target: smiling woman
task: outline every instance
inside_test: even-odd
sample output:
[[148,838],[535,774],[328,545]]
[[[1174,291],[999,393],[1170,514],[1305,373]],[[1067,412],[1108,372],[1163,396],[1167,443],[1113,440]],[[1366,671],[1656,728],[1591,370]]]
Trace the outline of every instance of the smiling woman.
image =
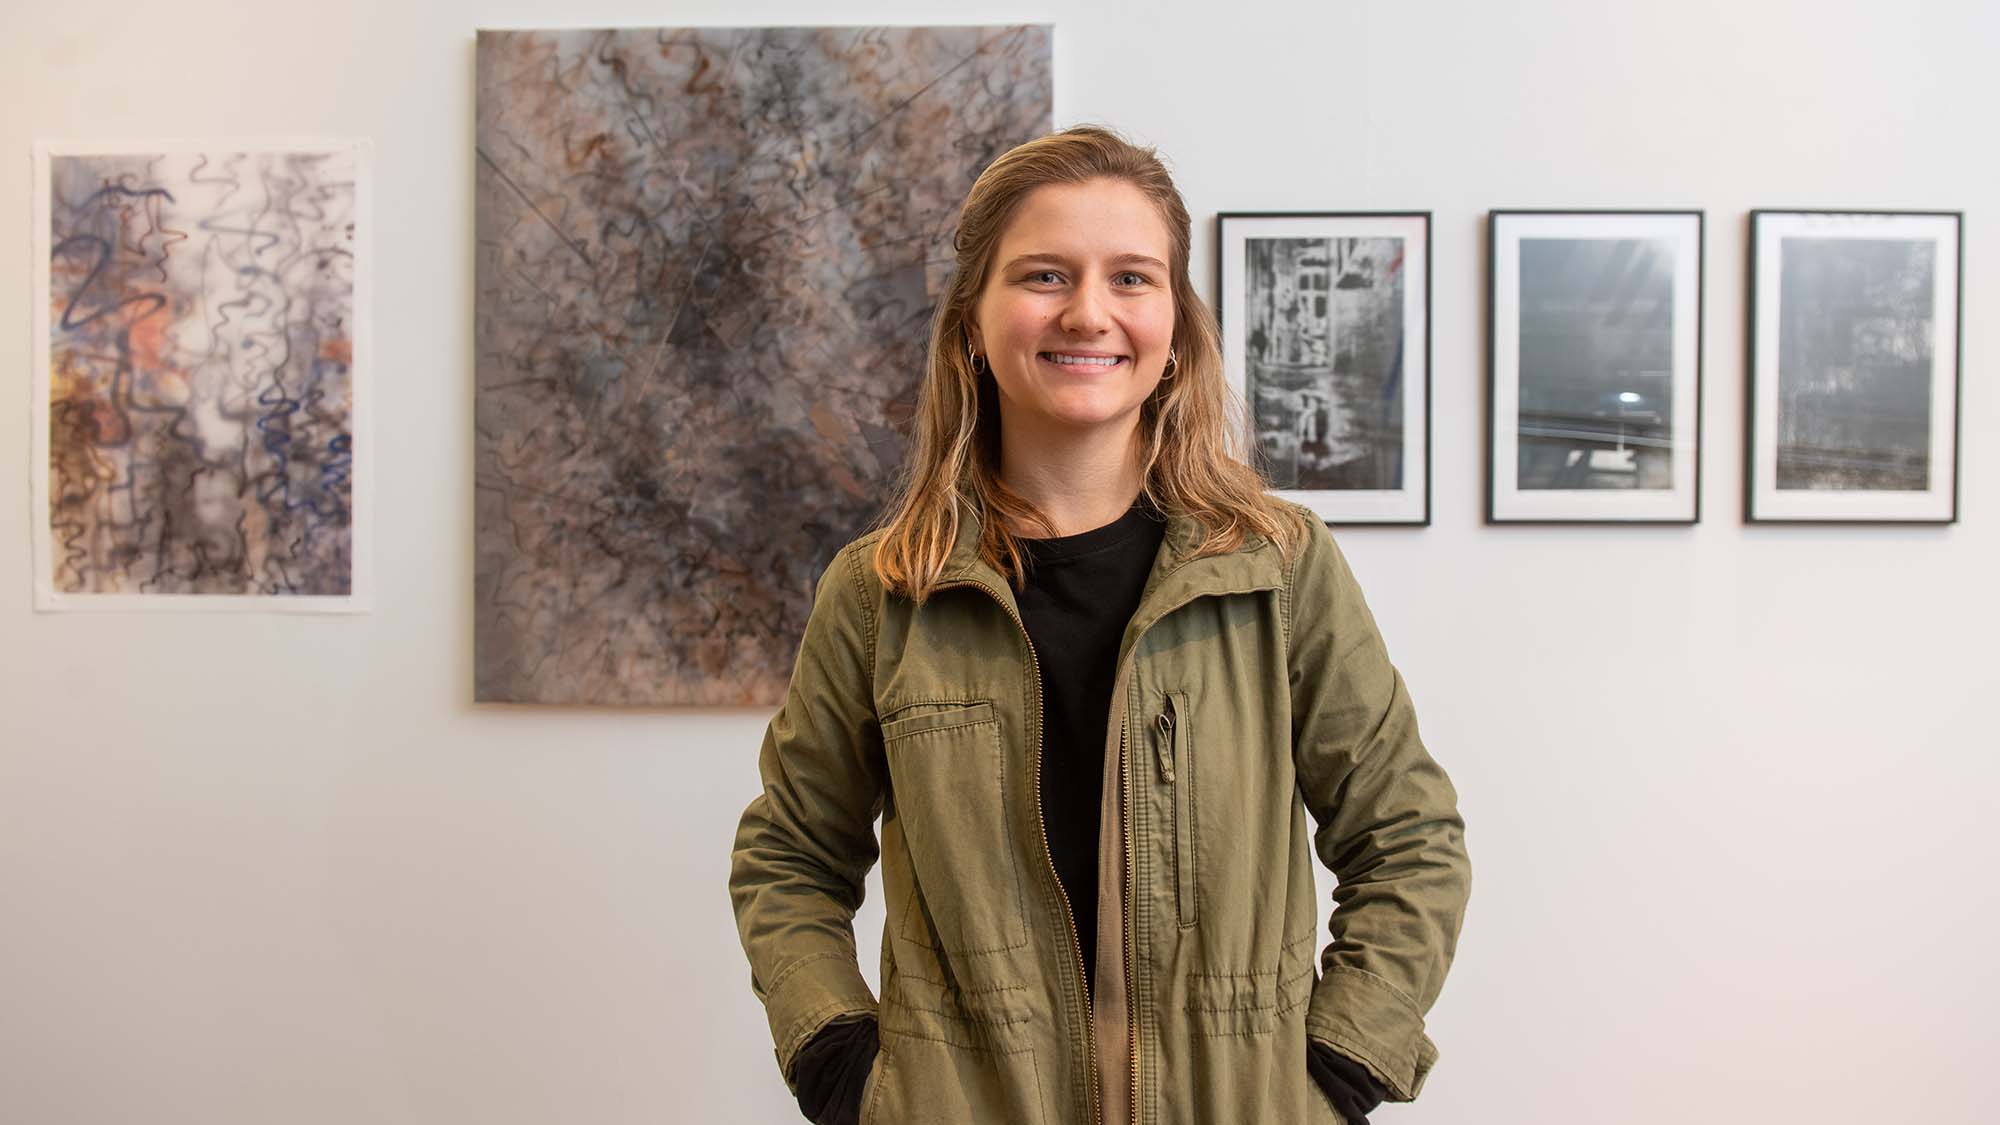
[[[1331,534],[1308,510],[1273,498],[1244,458],[1243,407],[1224,380],[1214,318],[1189,281],[1190,217],[1157,154],[1085,125],[1010,150],[979,176],[960,214],[955,271],[937,306],[910,461],[881,526],[847,545],[822,576],[784,705],[768,729],[758,763],[765,787],[740,820],[731,864],[731,901],[783,1074],[813,1122],[1260,1122],[1278,1125],[1361,1125],[1381,1099],[1413,1100],[1437,1054],[1422,1026],[1450,963],[1470,882],[1455,791],[1418,736],[1412,704]],[[851,925],[867,872],[880,855],[886,912],[879,1000],[859,975]],[[1340,880],[1332,937],[1315,969],[1314,849]]]
[[[1055,521],[1052,531],[1083,530],[1110,522],[1139,490],[1136,462],[1128,455],[1141,406],[1170,371],[1175,312],[1165,259],[1171,254],[1169,233],[1157,207],[1133,184],[1106,177],[1075,183],[1047,184],[1026,193],[996,252],[1007,264],[990,275],[966,324],[975,369],[984,355],[1000,395],[1001,476]],[[1109,488],[1078,491],[1078,481],[1103,481]]]

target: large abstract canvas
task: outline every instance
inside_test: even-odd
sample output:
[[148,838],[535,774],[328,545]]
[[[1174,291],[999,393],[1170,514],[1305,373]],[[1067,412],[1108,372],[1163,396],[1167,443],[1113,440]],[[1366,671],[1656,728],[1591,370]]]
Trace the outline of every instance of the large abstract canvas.
[[481,32],[478,40],[476,379],[476,699],[582,704],[776,704],[782,699],[818,577],[839,547],[875,519],[902,459],[932,312],[950,269],[956,212],[973,180],[996,155],[1051,128],[1050,32],[1046,26]]
[[353,142],[302,142],[255,150],[239,145],[40,145],[36,151],[36,301],[33,486],[37,606],[44,609],[201,609],[353,612],[367,607],[361,513],[366,510],[365,355],[366,145]]

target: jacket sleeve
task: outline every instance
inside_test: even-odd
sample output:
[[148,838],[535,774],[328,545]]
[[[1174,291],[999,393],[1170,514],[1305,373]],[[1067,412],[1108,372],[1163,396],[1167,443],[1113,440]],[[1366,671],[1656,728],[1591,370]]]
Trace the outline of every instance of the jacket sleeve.
[[1345,559],[1322,520],[1301,507],[1310,534],[1293,562],[1286,609],[1295,768],[1303,799],[1315,825],[1315,852],[1338,879],[1330,935],[1307,1014],[1307,1035],[1364,1064],[1397,1102],[1414,1100],[1438,1054],[1423,1025],[1450,967],[1470,890],[1470,867],[1455,787],[1420,739],[1413,705]]
[[741,941],[750,962],[752,990],[765,1007],[781,1074],[795,1094],[794,1058],[815,1033],[839,1016],[876,1015],[877,1004],[859,970],[851,921],[864,896],[864,878],[880,853],[873,823],[882,809],[886,770],[872,692],[873,643],[859,550],[845,549],[820,577],[785,700],[764,734],[758,764],[764,790],[745,809],[736,832],[731,859],[730,894]]

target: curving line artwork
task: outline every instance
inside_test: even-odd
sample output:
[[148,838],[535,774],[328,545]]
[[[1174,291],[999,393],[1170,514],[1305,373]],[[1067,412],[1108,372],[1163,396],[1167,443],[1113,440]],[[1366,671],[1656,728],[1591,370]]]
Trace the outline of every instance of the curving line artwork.
[[51,145],[37,149],[38,316],[45,315],[35,371],[37,602],[40,608],[183,608],[357,611],[356,512],[359,185],[365,153],[357,144],[277,150],[66,151]]
[[933,308],[949,272],[957,210],[973,180],[996,155],[1051,128],[1050,28],[1031,26],[482,31],[477,46],[476,449],[475,677],[478,701],[566,704],[774,705],[782,699],[818,578],[839,547],[868,524],[901,462]]

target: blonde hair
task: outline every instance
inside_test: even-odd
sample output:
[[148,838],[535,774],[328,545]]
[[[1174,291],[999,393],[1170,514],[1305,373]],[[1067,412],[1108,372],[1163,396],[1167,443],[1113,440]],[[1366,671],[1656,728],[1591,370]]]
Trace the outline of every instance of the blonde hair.
[[1160,511],[1193,519],[1205,531],[1195,557],[1237,550],[1252,533],[1271,541],[1287,559],[1306,531],[1290,507],[1265,492],[1266,482],[1246,461],[1243,401],[1225,382],[1216,320],[1189,281],[1191,234],[1187,207],[1154,149],[1134,146],[1108,128],[1083,124],[1024,143],[999,157],[976,179],[963,206],[954,240],[955,269],[934,314],[925,375],[916,406],[914,444],[878,524],[885,528],[875,553],[873,568],[886,588],[922,603],[934,588],[958,534],[961,502],[980,515],[979,555],[1011,582],[1024,575],[1023,550],[1011,528],[1037,525],[1054,535],[1052,521],[1000,479],[999,399],[990,370],[976,374],[969,365],[967,320],[989,277],[1002,234],[1028,194],[1038,186],[1106,179],[1132,184],[1156,204],[1169,234],[1176,370],[1142,405],[1138,429],[1144,496]]

